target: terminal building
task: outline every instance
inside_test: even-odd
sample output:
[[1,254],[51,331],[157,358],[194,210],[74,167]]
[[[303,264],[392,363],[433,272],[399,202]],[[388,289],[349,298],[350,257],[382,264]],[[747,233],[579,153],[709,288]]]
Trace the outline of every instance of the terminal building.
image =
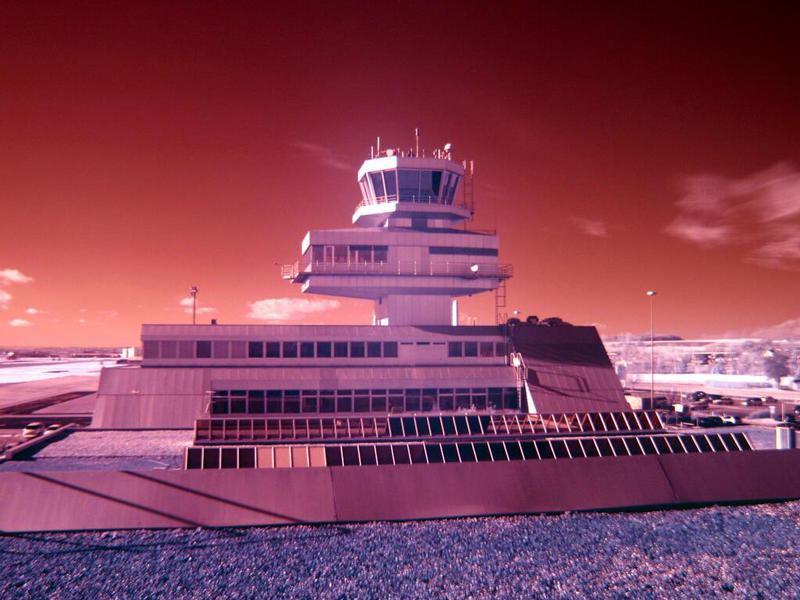
[[[373,300],[375,326],[236,325],[218,324],[199,325],[147,324],[142,327],[143,360],[140,367],[106,370],[102,376],[94,426],[150,428],[192,427],[196,419],[222,415],[235,417],[468,413],[498,413],[627,410],[623,393],[594,328],[567,326],[558,320],[533,324],[515,322],[486,326],[458,326],[457,298],[498,291],[512,275],[512,265],[500,264],[498,235],[464,228],[472,216],[471,165],[454,161],[449,146],[428,158],[391,149],[365,160],[357,175],[361,198],[354,210],[351,228],[308,231],[301,243],[301,260],[282,269],[284,278],[301,286],[302,292]],[[530,342],[516,348],[512,339],[523,334]]]

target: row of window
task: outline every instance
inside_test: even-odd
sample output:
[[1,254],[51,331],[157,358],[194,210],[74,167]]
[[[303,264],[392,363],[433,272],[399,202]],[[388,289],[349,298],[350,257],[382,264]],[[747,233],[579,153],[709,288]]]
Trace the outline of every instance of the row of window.
[[353,264],[386,263],[388,260],[388,246],[382,245],[331,245],[313,244],[311,247],[311,262],[318,264]]
[[448,357],[496,357],[505,356],[507,350],[507,346],[505,342],[496,342],[456,341],[454,342],[448,342]]
[[186,449],[186,469],[253,468],[271,468],[391,465],[566,459],[695,453],[748,451],[753,450],[746,436],[740,433],[684,435],[554,439],[523,441],[439,443],[275,446],[234,448],[196,447]]
[[[383,342],[379,341],[300,341],[277,341],[179,340],[143,340],[143,358],[148,359],[171,359],[218,358],[222,359],[253,358],[398,358],[398,342],[392,341]],[[501,357],[506,355],[506,342],[484,342],[469,341],[448,343],[448,357]],[[417,345],[431,345],[431,342],[416,342]],[[403,345],[414,344],[404,342]]]
[[197,419],[195,437],[196,442],[342,439],[452,437],[525,436],[572,433],[597,433],[629,431],[660,431],[664,428],[656,412],[649,411],[635,412],[597,413],[456,415],[325,418],[251,418]]
[[516,388],[466,388],[414,389],[309,390],[218,390],[213,392],[210,409],[211,414],[286,414],[309,413],[345,413],[434,412],[460,410],[519,410],[518,394]]
[[[363,264],[386,263],[388,259],[388,246],[382,245],[337,245],[313,244],[304,256],[304,265],[308,267],[309,259],[314,264]],[[498,250],[494,248],[486,248],[439,246],[433,246],[428,248],[430,255],[458,256],[498,256]]]
[[368,200],[374,197],[378,203],[395,201],[406,202],[436,203],[452,205],[460,176],[450,171],[406,169],[398,169],[372,172],[364,176],[360,181],[363,197]]

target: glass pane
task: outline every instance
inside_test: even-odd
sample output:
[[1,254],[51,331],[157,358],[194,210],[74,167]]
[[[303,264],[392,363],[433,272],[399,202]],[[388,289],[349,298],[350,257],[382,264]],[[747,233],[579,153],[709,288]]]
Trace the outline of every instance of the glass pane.
[[387,358],[396,358],[398,355],[398,342],[383,342],[383,356]]
[[326,358],[331,356],[331,342],[317,342],[317,357]]
[[367,342],[367,351],[368,357],[381,357],[381,346],[382,346],[381,342]]
[[263,357],[263,342],[258,341],[256,342],[252,341],[248,343],[248,358],[258,358]]
[[147,359],[152,358],[159,358],[159,342],[151,340],[143,340],[143,358]]
[[377,172],[378,173],[370,173],[370,177],[372,182],[376,197],[380,198],[386,196],[384,189],[381,173]]
[[348,342],[334,342],[334,357],[348,357]]
[[399,200],[405,202],[413,202],[417,201],[419,194],[419,171],[413,170],[406,170],[400,169],[398,173]]
[[360,358],[365,356],[365,342],[350,342],[350,356],[356,358]]
[[271,358],[276,358],[280,356],[280,342],[266,342],[266,357]]
[[448,342],[448,357],[461,357],[463,354],[463,348],[461,342]]
[[244,358],[246,355],[246,341],[231,341],[231,358]]
[[393,170],[389,171],[384,171],[383,174],[384,178],[386,195],[388,200],[393,200],[397,193],[396,188],[396,172]]
[[211,341],[196,341],[196,358],[211,358]]
[[297,358],[297,355],[298,346],[297,342],[283,342],[283,357]]
[[301,342],[300,347],[300,356],[303,358],[314,358],[314,342]]
[[464,356],[469,357],[477,357],[477,342],[464,342]]
[[161,341],[161,358],[177,358],[177,342],[173,341]]

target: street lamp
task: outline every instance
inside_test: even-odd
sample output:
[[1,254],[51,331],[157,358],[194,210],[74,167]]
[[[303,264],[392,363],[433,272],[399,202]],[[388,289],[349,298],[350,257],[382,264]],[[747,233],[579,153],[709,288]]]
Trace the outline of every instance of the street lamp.
[[651,408],[654,402],[654,325],[653,316],[654,298],[657,294],[657,291],[653,290],[649,290],[645,293],[650,299],[650,356],[651,390]]
[[193,316],[192,322],[194,326],[196,323],[196,297],[199,290],[197,286],[191,286],[190,291],[192,298],[192,318]]

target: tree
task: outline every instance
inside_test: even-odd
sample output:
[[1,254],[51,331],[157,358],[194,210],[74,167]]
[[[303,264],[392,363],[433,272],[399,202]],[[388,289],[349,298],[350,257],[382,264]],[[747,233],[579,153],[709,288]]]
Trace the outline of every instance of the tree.
[[788,360],[787,356],[779,351],[768,349],[764,354],[764,372],[767,377],[775,381],[775,386],[780,388],[780,378],[789,375],[789,369],[787,365]]

